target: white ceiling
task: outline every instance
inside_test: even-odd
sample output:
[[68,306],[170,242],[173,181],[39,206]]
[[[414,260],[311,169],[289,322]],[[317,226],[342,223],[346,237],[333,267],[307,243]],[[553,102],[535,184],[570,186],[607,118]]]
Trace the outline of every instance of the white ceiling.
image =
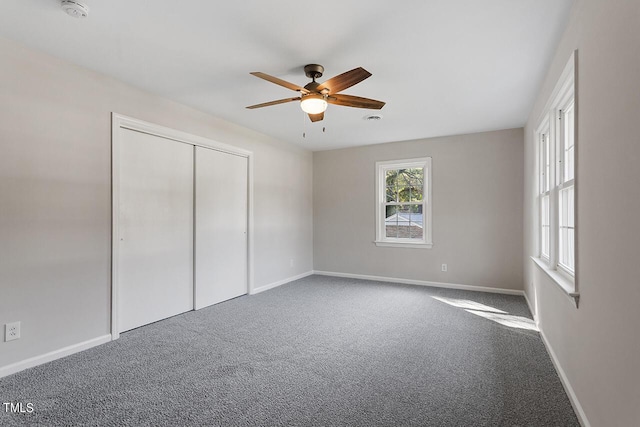
[[[316,150],[519,127],[524,124],[567,18],[573,0],[410,0],[399,2],[383,0],[327,0],[320,2],[245,0],[237,1],[177,0],[81,0],[91,8],[88,19],[72,19],[61,10],[59,0],[7,0],[0,2],[0,34],[85,67],[110,75],[120,80],[282,140]],[[386,101],[387,105],[379,111],[330,105],[322,122],[312,124],[295,102],[247,111],[246,106],[297,95],[297,93],[249,75],[253,71],[261,71],[302,86],[309,81],[301,69],[308,63],[321,63],[326,69],[322,81],[360,65],[374,75],[342,93]],[[376,112],[384,116],[381,121],[365,121],[362,117]]]

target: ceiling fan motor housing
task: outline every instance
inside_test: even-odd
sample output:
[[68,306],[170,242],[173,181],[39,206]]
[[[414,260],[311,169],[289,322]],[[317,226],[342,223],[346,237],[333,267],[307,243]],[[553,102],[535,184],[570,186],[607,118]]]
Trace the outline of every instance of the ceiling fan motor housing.
[[310,78],[314,79],[319,78],[323,75],[324,71],[324,67],[322,65],[316,64],[309,64],[304,67],[305,75]]

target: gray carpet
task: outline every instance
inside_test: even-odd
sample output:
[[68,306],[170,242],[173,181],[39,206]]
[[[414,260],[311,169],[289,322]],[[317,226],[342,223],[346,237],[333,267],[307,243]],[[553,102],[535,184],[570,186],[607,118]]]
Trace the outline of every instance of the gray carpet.
[[9,414],[0,406],[0,425],[111,425],[306,426],[579,426],[578,422],[537,331],[529,330],[531,316],[522,297],[316,276],[312,276],[254,296],[245,296],[195,312],[190,312],[122,334],[119,340],[1,379],[0,402],[33,402],[34,412],[30,414]]

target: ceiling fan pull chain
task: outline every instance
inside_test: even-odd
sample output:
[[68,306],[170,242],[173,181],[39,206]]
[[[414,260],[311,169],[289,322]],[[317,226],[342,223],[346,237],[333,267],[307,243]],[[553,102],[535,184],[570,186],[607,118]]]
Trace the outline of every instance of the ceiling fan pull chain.
[[306,139],[306,114],[303,113],[302,116],[302,125],[303,129],[302,135],[303,139]]

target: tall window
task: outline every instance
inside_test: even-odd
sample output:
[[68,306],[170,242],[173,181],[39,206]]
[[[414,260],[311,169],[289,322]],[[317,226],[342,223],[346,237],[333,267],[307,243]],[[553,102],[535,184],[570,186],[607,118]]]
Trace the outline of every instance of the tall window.
[[376,243],[379,246],[420,247],[431,247],[431,184],[430,180],[431,158],[420,158],[404,160],[377,162],[376,167],[377,178],[376,183],[377,204],[376,215],[377,220]]
[[575,94],[575,56],[572,56],[546,108],[536,133],[538,154],[538,184],[539,256],[549,269],[560,273],[571,282],[575,283],[575,178],[576,117]]

